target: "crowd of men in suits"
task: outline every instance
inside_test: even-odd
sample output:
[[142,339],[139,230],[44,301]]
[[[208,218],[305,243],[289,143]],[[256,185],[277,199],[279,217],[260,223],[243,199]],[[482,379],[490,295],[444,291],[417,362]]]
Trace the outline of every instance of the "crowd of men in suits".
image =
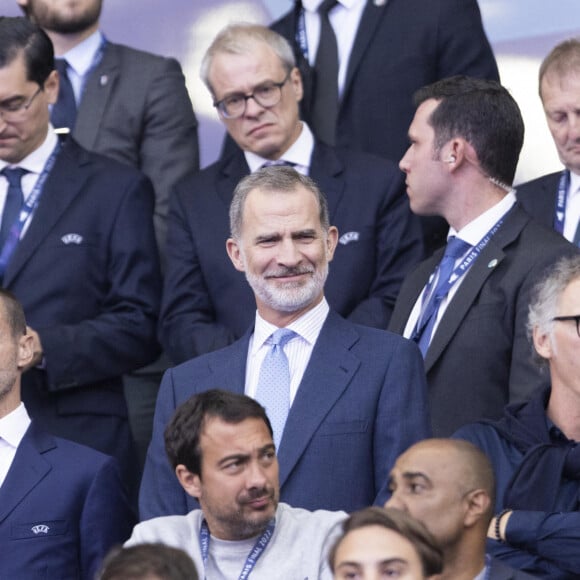
[[[341,578],[362,569],[397,537],[407,556],[390,555],[439,578],[573,578],[580,565],[576,543],[580,541],[580,392],[577,351],[580,338],[580,40],[558,44],[540,67],[540,98],[565,171],[512,188],[525,128],[517,103],[501,84],[475,0],[366,1],[303,0],[271,27],[232,23],[218,34],[204,56],[200,75],[228,132],[221,159],[200,171],[195,117],[178,62],[111,43],[98,28],[102,1],[18,0],[26,18],[0,18],[0,542],[14,557],[0,559],[0,577],[94,578],[111,546],[127,540],[127,550],[157,542],[184,550],[207,578]],[[366,511],[373,504],[396,512]]]

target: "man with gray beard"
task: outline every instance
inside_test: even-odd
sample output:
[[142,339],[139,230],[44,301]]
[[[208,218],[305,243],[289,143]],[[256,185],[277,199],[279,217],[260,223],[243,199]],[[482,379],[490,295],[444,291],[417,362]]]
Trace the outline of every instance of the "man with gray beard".
[[390,333],[348,322],[330,309],[324,295],[324,285],[339,236],[337,228],[330,225],[326,198],[312,180],[289,167],[266,167],[244,178],[236,188],[230,208],[230,236],[225,245],[234,267],[245,274],[258,306],[254,324],[241,339],[221,350],[198,357],[167,371],[162,382],[155,413],[153,438],[148,453],[140,498],[141,519],[187,513],[198,506],[193,498],[184,493],[166,459],[162,434],[177,406],[193,395],[215,387],[245,394],[258,400],[266,408],[273,429],[280,469],[281,500],[298,508],[352,511],[371,504],[383,504],[387,496],[387,475],[397,456],[411,444],[428,436],[425,377],[421,357],[415,345]]

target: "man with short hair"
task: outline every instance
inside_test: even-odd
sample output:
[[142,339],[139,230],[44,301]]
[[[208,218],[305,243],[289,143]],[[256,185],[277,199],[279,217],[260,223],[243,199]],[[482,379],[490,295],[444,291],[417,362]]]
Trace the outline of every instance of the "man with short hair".
[[442,574],[436,577],[442,580],[525,580],[531,578],[528,574],[512,570],[501,562],[485,555],[486,535],[493,513],[495,498],[495,481],[492,466],[483,452],[469,442],[447,439],[429,439],[414,445],[399,457],[390,473],[389,486],[392,496],[384,506],[404,510],[425,525],[439,543],[443,552],[444,566]]
[[287,164],[314,179],[327,196],[332,223],[339,228],[340,236],[326,290],[330,307],[353,322],[386,329],[403,276],[423,257],[420,226],[410,211],[403,189],[402,175],[393,163],[369,155],[332,148],[314,138],[307,124],[299,120],[299,104],[303,94],[302,83],[290,46],[284,38],[263,26],[239,24],[229,26],[220,32],[207,51],[203,61],[201,75],[214,100],[219,116],[236,144],[225,158],[180,183],[171,202],[167,271],[160,329],[161,339],[170,358],[177,363],[226,346],[242,336],[252,321],[254,301],[251,291],[241,274],[232,269],[223,245],[229,234],[228,209],[236,185],[245,176],[264,166],[275,164]]
[[49,432],[95,448],[118,458],[127,482],[135,479],[134,455],[120,376],[149,362],[158,354],[155,332],[160,294],[160,273],[152,220],[153,192],[149,180],[136,170],[83,149],[72,138],[58,139],[49,121],[49,106],[57,100],[60,79],[54,65],[52,44],[45,32],[24,18],[0,18],[0,199],[2,218],[0,229],[0,275],[2,286],[12,291],[23,305],[33,340],[34,355],[23,374],[22,397],[32,418]]
[[539,222],[555,230],[576,245],[580,244],[580,38],[573,38],[556,45],[542,63],[539,73],[539,92],[549,128],[560,159],[565,168],[562,171],[543,176],[519,186],[517,192],[519,202]]
[[314,513],[279,502],[278,464],[271,425],[264,408],[250,397],[226,391],[209,390],[191,398],[179,406],[165,431],[165,445],[171,466],[185,492],[199,500],[200,508],[183,515],[160,517],[137,525],[126,546],[149,542],[162,542],[184,550],[191,556],[202,577],[217,579],[243,578],[293,580],[299,578],[325,579],[331,577],[327,561],[329,547],[340,532],[337,524],[347,516],[342,512],[318,511]]
[[506,403],[525,399],[545,380],[530,359],[529,346],[524,330],[531,289],[545,268],[563,254],[575,254],[578,250],[558,235],[536,224],[518,205],[511,186],[523,140],[524,126],[518,106],[506,89],[496,82],[454,76],[423,88],[416,95],[417,111],[409,130],[410,146],[399,165],[407,175],[406,183],[411,209],[418,215],[442,215],[450,225],[447,247],[420,265],[403,283],[389,328],[416,341],[424,356],[429,392],[433,433],[438,436],[449,436],[461,425],[483,418],[499,418]]
[[33,358],[33,338],[27,331],[23,310],[12,294],[0,288],[0,543],[2,554],[0,561],[0,579],[61,578],[92,580],[109,549],[126,538],[130,532],[133,519],[122,484],[117,463],[114,459],[89,448],[48,434],[31,419],[21,398],[21,375]]
[[153,439],[149,449],[140,496],[141,519],[159,515],[184,514],[197,505],[176,483],[163,454],[162,433],[177,405],[193,395],[218,386],[249,395],[265,405],[273,425],[280,470],[281,500],[297,507],[351,511],[387,499],[386,481],[389,468],[399,453],[428,434],[425,378],[419,351],[410,341],[384,331],[350,323],[331,310],[324,296],[324,285],[338,239],[338,230],[330,224],[326,198],[311,179],[288,167],[267,167],[248,176],[238,183],[230,209],[231,234],[226,249],[235,268],[244,273],[253,291],[257,307],[254,324],[241,339],[225,349],[199,357],[165,372],[155,412]]
[[508,406],[501,421],[479,423],[461,428],[454,436],[473,442],[488,455],[494,466],[498,483],[498,491],[495,509],[497,514],[490,525],[488,534],[491,553],[506,562],[544,578],[565,579],[577,578],[580,567],[580,503],[580,421],[580,361],[578,356],[580,343],[580,256],[559,260],[535,289],[529,312],[528,330],[540,363],[549,369],[550,387],[538,392],[529,402]]

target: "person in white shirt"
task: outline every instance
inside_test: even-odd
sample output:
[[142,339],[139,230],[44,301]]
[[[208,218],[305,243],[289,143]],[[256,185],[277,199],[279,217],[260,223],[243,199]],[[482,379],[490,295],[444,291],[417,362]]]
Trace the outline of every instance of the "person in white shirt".
[[311,580],[330,578],[327,561],[328,549],[339,532],[337,524],[347,516],[344,512],[317,511],[311,512],[279,502],[278,464],[271,425],[264,408],[254,400],[244,395],[218,390],[210,390],[192,397],[179,407],[165,431],[165,444],[169,460],[182,487],[190,495],[198,499],[201,507],[185,515],[159,517],[137,525],[126,547],[148,542],[160,542],[184,550],[191,556],[201,576],[215,580],[238,578],[293,580],[307,578]]

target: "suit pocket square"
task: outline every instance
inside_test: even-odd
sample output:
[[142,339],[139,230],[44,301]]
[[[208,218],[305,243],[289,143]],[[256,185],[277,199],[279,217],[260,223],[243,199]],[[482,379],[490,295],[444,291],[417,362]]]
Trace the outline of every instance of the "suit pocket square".
[[343,245],[346,245],[352,242],[356,242],[359,241],[360,235],[361,234],[357,231],[353,231],[343,234],[339,239],[339,243]]
[[62,535],[66,533],[68,529],[68,523],[64,520],[54,520],[50,521],[45,521],[17,524],[13,524],[11,528],[11,539],[26,539]]
[[61,237],[61,241],[66,245],[73,244],[80,245],[83,241],[83,236],[79,234],[75,233],[70,233]]

